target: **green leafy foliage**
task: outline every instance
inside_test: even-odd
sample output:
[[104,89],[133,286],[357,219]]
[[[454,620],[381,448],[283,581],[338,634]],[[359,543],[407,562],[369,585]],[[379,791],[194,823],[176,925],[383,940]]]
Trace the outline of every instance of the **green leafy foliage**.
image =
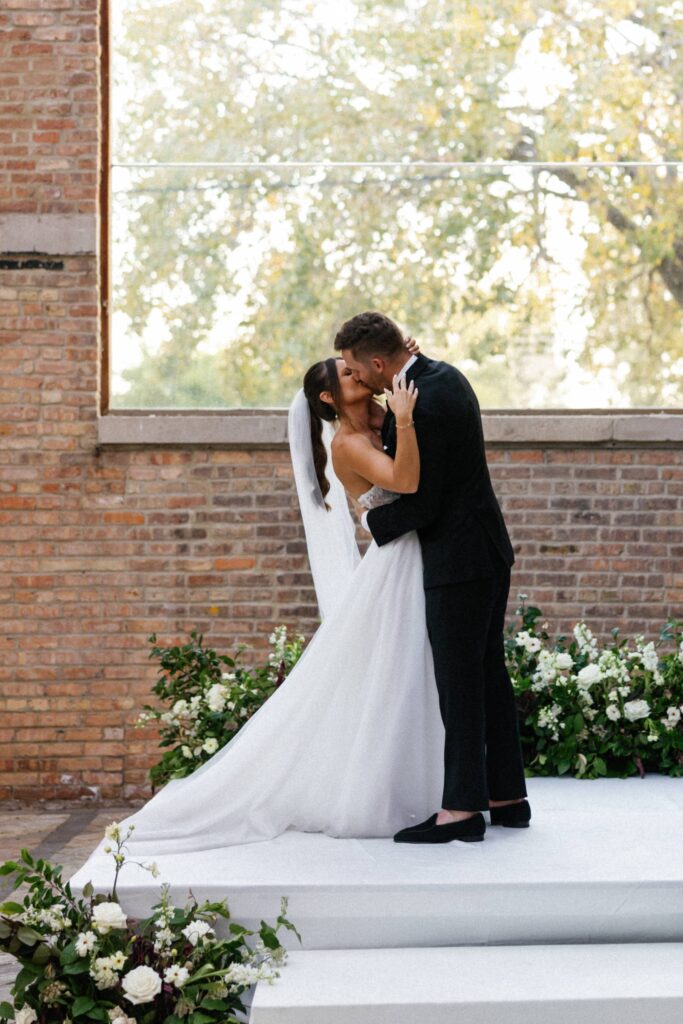
[[[552,645],[544,624],[540,626],[541,610],[525,603],[525,594],[517,611],[522,621],[509,626],[506,642],[506,657],[518,704],[522,742],[528,775],[572,775],[583,778],[645,774],[647,770],[683,777],[683,622],[671,618],[663,628],[658,642],[645,643],[643,636],[619,639],[619,629],[612,630],[613,643],[601,649],[585,622],[575,625],[572,640],[560,635]],[[675,646],[667,651],[657,650],[668,644]]]
[[152,691],[166,707],[162,709],[146,704],[136,724],[157,723],[160,728],[160,747],[165,748],[161,760],[150,769],[150,778],[155,786],[164,784],[168,779],[185,777],[225,746],[282,682],[303,652],[304,639],[300,634],[289,640],[285,626],[279,626],[270,637],[271,648],[266,665],[250,668],[239,664],[245,648],[240,645],[233,659],[203,645],[203,637],[193,630],[187,644],[164,647],[158,646],[155,634],[149,638],[153,645],[149,656],[160,662],[159,677]]
[[[83,898],[74,899],[69,883],[62,880],[60,867],[36,859],[24,848],[18,861],[5,861],[0,873],[11,880],[12,890],[25,889],[24,902],[6,901],[0,909],[0,950],[13,956],[21,966],[11,990],[12,1002],[0,1002],[0,1023],[14,1020],[17,1014],[41,1024],[96,1021],[108,1024],[114,1016],[145,1024],[194,1021],[198,1024],[238,1024],[237,1012],[246,1012],[241,994],[258,980],[273,982],[286,960],[286,951],[277,937],[281,927],[300,935],[286,916],[287,900],[284,896],[274,926],[263,920],[256,932],[231,920],[226,900],[198,902],[192,894],[183,908],[171,905],[169,885],[164,883],[151,915],[141,921],[128,917],[116,899],[116,880],[126,860],[126,842],[135,826],[125,830],[114,821],[105,831],[115,865],[112,893],[95,895],[92,885],[84,887]],[[156,876],[156,865],[143,865]]]

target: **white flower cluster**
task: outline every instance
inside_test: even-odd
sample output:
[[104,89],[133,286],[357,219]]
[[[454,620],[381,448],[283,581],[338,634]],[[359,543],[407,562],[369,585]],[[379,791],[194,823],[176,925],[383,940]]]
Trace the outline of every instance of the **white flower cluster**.
[[280,975],[274,965],[277,961],[274,956],[270,956],[259,961],[254,960],[250,962],[235,962],[228,967],[222,976],[229,990],[236,991],[254,984],[262,980],[270,983]]
[[668,731],[671,731],[677,727],[681,720],[683,709],[683,704],[679,706],[669,706],[667,709],[667,714],[665,718],[659,719]]
[[134,1018],[128,1017],[120,1007],[115,1007],[108,1010],[108,1015],[110,1024],[137,1024]]
[[541,708],[538,715],[537,723],[540,728],[547,728],[551,729],[551,738],[556,741],[559,740],[559,729],[564,727],[564,723],[558,722],[562,709],[559,704],[555,703],[549,707]]
[[269,642],[272,648],[269,654],[268,662],[276,671],[285,657],[287,638],[287,628],[283,625],[276,627],[269,637]]
[[21,920],[28,925],[41,925],[47,928],[51,934],[50,938],[56,938],[60,932],[64,931],[70,924],[66,916],[66,905],[62,903],[58,903],[46,908],[39,908],[29,907],[21,914]]
[[628,666],[623,658],[619,657],[617,653],[611,650],[605,650],[600,655],[598,659],[597,664],[602,674],[603,678],[611,680],[617,683],[625,684],[629,684],[630,676]]
[[529,653],[535,653],[539,651],[541,647],[541,642],[540,638],[533,636],[526,630],[522,630],[517,633],[515,639],[516,645],[524,648]]
[[172,922],[175,908],[170,902],[169,897],[169,886],[167,882],[162,885],[162,892],[161,905],[156,917],[154,925],[155,933],[154,950],[158,953],[165,952],[171,948],[174,936],[170,926]]
[[556,682],[562,683],[568,681],[568,677],[561,674],[573,666],[573,659],[568,653],[551,651],[542,648],[539,652],[537,668],[532,677],[531,690],[537,692],[542,691]]
[[107,957],[97,957],[90,963],[89,974],[95,983],[96,987],[100,990],[111,988],[117,985],[119,980],[118,972],[122,970],[125,965],[126,957],[122,951],[118,951],[114,954]]
[[587,656],[590,662],[598,658],[598,644],[591,630],[582,622],[578,622],[573,629],[573,634],[576,640],[579,652]]

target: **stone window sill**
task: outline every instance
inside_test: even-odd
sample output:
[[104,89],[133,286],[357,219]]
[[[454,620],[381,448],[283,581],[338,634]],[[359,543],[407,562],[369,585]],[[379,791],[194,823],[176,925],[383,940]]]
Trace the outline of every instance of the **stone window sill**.
[[[496,446],[655,446],[678,446],[683,444],[683,410],[542,410],[524,411],[494,410],[482,412],[486,444]],[[116,411],[101,416],[98,421],[98,441],[100,445],[189,446],[193,445],[247,448],[279,448],[287,445],[287,410],[160,411]]]

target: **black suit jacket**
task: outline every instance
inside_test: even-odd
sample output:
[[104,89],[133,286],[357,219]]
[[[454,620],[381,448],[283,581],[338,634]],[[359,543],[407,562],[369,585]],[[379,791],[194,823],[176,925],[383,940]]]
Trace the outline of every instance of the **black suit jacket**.
[[[416,493],[403,495],[392,503],[370,510],[367,523],[375,541],[381,546],[412,530],[417,530],[423,554],[425,588],[494,575],[498,555],[510,567],[514,562],[514,553],[499,504],[492,487],[486,460],[480,408],[475,393],[464,375],[450,364],[420,355],[406,373],[407,381],[414,379],[420,393],[413,413],[421,461],[420,482]],[[393,412],[387,410],[382,433],[387,452],[393,459],[396,449],[396,426]]]

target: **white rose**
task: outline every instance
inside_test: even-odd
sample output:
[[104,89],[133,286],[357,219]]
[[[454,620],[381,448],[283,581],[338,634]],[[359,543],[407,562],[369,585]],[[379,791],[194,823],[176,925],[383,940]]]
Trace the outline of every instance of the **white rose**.
[[573,659],[571,655],[565,652],[562,652],[557,655],[555,660],[557,668],[562,669],[570,669],[573,665]]
[[577,678],[578,687],[587,688],[601,679],[601,672],[597,665],[593,664],[589,664],[579,671]]
[[215,753],[218,748],[218,743],[217,739],[213,737],[208,737],[205,741],[203,745],[203,750],[210,754]]
[[229,691],[224,685],[217,683],[211,686],[207,692],[206,697],[206,701],[211,711],[220,712],[224,710],[227,697]]
[[650,707],[647,701],[641,699],[629,701],[624,704],[624,714],[627,719],[632,722],[647,717],[650,713]]
[[200,939],[210,934],[213,935],[213,929],[205,922],[201,920],[191,921],[182,931],[192,945],[196,946]]
[[613,721],[617,721],[621,717],[621,713],[617,704],[611,704],[606,707],[606,714],[609,719]]
[[126,998],[135,1005],[151,1002],[161,990],[162,980],[159,974],[149,966],[141,965],[128,972],[122,979],[121,983]]
[[101,934],[105,934],[114,929],[126,928],[127,924],[127,917],[120,905],[116,902],[102,902],[97,904],[93,907],[92,918],[93,924]]
[[25,1006],[15,1012],[15,1024],[33,1024],[38,1018],[35,1010],[31,1007]]

